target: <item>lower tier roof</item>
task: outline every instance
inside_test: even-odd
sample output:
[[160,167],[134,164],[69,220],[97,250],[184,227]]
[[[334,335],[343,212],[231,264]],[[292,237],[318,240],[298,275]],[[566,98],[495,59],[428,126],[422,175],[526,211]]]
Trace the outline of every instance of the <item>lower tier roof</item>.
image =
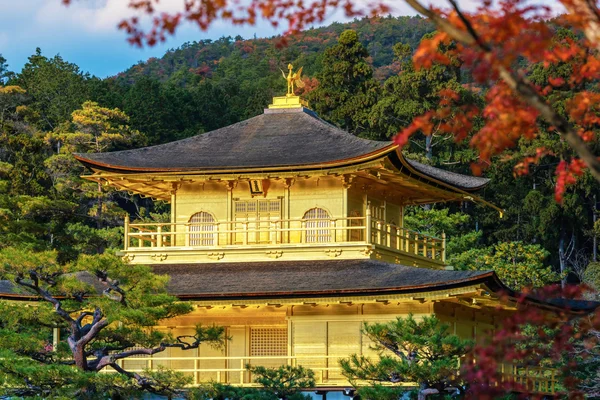
[[494,276],[493,271],[453,271],[411,267],[372,260],[357,260],[291,261],[203,264],[187,264],[153,265],[154,273],[170,275],[169,291],[180,298],[213,299],[261,297],[261,298],[286,296],[371,294],[400,291],[424,291],[444,287],[470,284]]
[[[156,274],[170,275],[169,292],[183,300],[207,301],[253,299],[344,297],[395,294],[414,294],[460,288],[475,285],[483,285],[492,292],[516,298],[521,295],[510,290],[500,281],[494,271],[459,271],[418,268],[366,259],[358,260],[288,261],[242,263],[158,264],[151,266]],[[575,313],[589,313],[600,307],[600,302],[557,298],[541,300],[527,295],[527,301],[543,307],[566,309]],[[38,299],[35,294],[10,281],[0,279],[0,299],[29,301]],[[76,273],[78,279],[92,285],[98,295],[106,288],[94,275],[84,271]]]

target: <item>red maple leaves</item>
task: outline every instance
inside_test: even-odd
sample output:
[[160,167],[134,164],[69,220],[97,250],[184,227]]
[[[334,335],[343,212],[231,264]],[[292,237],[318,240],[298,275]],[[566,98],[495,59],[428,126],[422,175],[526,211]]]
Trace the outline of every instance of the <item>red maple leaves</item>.
[[[472,167],[477,173],[497,156],[513,148],[520,139],[533,139],[541,128],[558,133],[572,151],[553,155],[563,160],[557,170],[556,198],[560,199],[565,189],[587,170],[600,181],[600,161],[588,145],[596,139],[595,131],[598,127],[598,107],[597,80],[600,73],[600,11],[595,2],[584,0],[560,0],[568,13],[556,18],[548,6],[524,0],[482,0],[474,12],[463,12],[454,0],[449,0],[449,9],[426,7],[417,0],[405,0],[410,6],[433,21],[438,29],[435,36],[422,42],[413,57],[416,66],[427,68],[436,63],[449,63],[459,59],[470,72],[476,85],[487,90],[485,107],[479,110],[473,107],[460,106],[451,93],[439,93],[448,103],[417,118],[394,139],[403,146],[417,130],[429,134],[433,123],[444,132],[452,133],[458,141],[471,136],[471,145],[479,151],[479,161]],[[192,22],[204,31],[216,20],[225,20],[235,24],[255,24],[260,18],[277,27],[284,20],[288,25],[287,33],[294,33],[314,23],[321,22],[338,9],[347,17],[386,14],[391,10],[384,0],[375,0],[367,3],[356,0],[252,0],[245,2],[234,0],[182,0],[182,9],[176,12],[160,13],[156,10],[159,0],[129,0],[129,8],[139,11],[140,17],[125,18],[118,27],[126,32],[131,43],[138,46],[153,45],[173,33],[183,21]],[[568,66],[569,75],[550,74],[544,87],[538,87],[528,80],[528,66],[538,63],[549,69]],[[577,93],[566,106],[566,115],[552,104],[551,96],[558,90]],[[528,172],[528,165],[544,157],[536,153],[523,158],[517,165],[516,173]],[[557,38],[557,27],[567,27],[572,34]],[[473,133],[473,118],[483,118],[484,125]],[[151,27],[145,30],[141,18],[145,15],[151,15]],[[73,0],[62,0],[65,5]]]
[[[470,107],[455,107],[447,105],[418,117],[395,138],[397,144],[404,145],[415,132],[420,131],[427,135],[431,132],[431,126],[439,124],[443,132],[453,134],[457,140],[470,138],[470,145],[479,151],[479,160],[472,167],[477,174],[492,162],[493,158],[513,149],[520,140],[533,140],[542,129],[558,133],[571,148],[557,155],[539,147],[531,156],[525,155],[516,165],[515,174],[527,174],[530,165],[551,154],[561,159],[556,171],[556,199],[561,202],[564,191],[588,169],[600,181],[600,163],[587,144],[596,140],[595,132],[600,125],[600,95],[596,93],[600,68],[597,49],[600,43],[590,41],[590,33],[578,40],[577,32],[595,32],[591,27],[600,29],[600,14],[593,3],[576,0],[562,1],[569,10],[579,9],[580,15],[570,14],[553,19],[550,26],[551,11],[547,6],[533,5],[521,0],[505,0],[497,3],[495,7],[489,7],[486,0],[474,13],[465,13],[452,2],[453,8],[449,10],[431,9],[418,9],[435,22],[440,31],[432,38],[422,41],[413,58],[417,67],[429,68],[435,63],[447,64],[453,59],[459,59],[471,73],[476,85],[488,89],[485,97],[486,105],[480,110]],[[545,87],[538,87],[528,80],[528,68],[538,62],[550,73]],[[574,94],[571,100],[566,102],[566,116],[553,105],[551,97],[556,90]],[[562,67],[570,69],[569,77],[552,75],[552,71]],[[485,123],[476,131],[472,131],[472,118],[481,118]],[[560,26],[566,26],[572,34],[558,37],[557,33]],[[590,7],[595,8],[595,13],[585,13]],[[449,102],[456,100],[449,96]]]

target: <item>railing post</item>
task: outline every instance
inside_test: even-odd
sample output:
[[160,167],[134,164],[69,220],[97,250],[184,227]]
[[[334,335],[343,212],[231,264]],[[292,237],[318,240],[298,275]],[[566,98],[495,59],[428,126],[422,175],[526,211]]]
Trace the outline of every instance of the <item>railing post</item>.
[[200,367],[199,365],[200,363],[197,357],[194,361],[194,385],[198,385],[199,381],[199,371]]
[[423,248],[422,253],[423,257],[427,258],[427,236],[423,237]]
[[127,214],[125,215],[124,224],[124,249],[125,251],[128,250],[129,246],[129,225],[130,221],[129,214]]
[[162,226],[158,224],[157,229],[157,247],[162,249],[163,245],[162,230]]
[[382,243],[382,224],[380,220],[377,220],[376,227],[377,225],[377,232],[376,236],[377,244],[381,245]]
[[405,231],[404,234],[405,250],[408,254],[410,251],[410,233],[409,231]]
[[442,243],[441,256],[442,262],[446,263],[446,236],[445,232],[442,232]]
[[240,361],[241,364],[240,369],[241,367],[240,376],[240,384],[244,384],[244,379],[245,369],[244,360],[243,357]]
[[371,212],[369,203],[368,202],[366,210],[365,233],[366,238],[365,239],[367,243],[371,243],[372,241],[372,225],[371,227],[372,221]]
[[185,235],[184,239],[184,243],[186,247],[189,247],[190,245],[190,228],[189,224],[186,224],[185,227],[184,235]]
[[269,233],[271,244],[273,244],[273,245],[277,243],[277,233],[276,222],[274,221],[272,222],[270,222],[270,235]]
[[246,245],[248,244],[248,221],[244,221],[243,224],[244,235],[243,236],[243,244]]
[[213,235],[213,242],[214,246],[219,246],[219,238],[220,226],[220,222],[217,222],[215,225],[215,229]]
[[387,247],[391,247],[391,240],[392,242],[391,233],[391,225],[389,224],[387,224],[385,225],[386,229],[386,245]]
[[307,221],[303,220],[301,222],[301,243],[306,243],[307,237],[306,222]]
[[418,233],[414,233],[414,254],[417,255],[418,255],[419,251],[419,237]]
[[331,231],[331,226],[333,226],[333,235],[329,235],[332,236],[332,242],[337,242],[337,219],[333,219],[329,225],[330,225],[330,229]]

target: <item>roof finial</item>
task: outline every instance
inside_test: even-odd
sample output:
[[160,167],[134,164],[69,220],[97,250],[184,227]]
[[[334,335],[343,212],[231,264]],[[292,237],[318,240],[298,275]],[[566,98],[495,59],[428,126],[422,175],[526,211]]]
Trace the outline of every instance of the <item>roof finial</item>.
[[283,70],[281,70],[283,77],[287,82],[287,92],[286,96],[288,97],[295,96],[294,91],[294,84],[299,88],[303,88],[305,85],[301,79],[301,75],[303,67],[301,67],[293,74],[293,66],[291,63],[287,65],[289,71],[287,77]]

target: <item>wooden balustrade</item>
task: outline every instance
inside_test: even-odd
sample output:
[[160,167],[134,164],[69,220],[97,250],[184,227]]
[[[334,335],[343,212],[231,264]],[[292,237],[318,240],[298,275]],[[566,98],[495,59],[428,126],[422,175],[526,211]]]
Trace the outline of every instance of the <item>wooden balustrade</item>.
[[[245,386],[252,386],[252,378],[245,365],[257,366],[264,365],[272,366],[281,365],[303,366],[312,369],[315,373],[317,386],[350,386],[342,375],[338,360],[348,355],[273,356],[204,357],[169,357],[160,355],[151,357],[139,356],[118,361],[121,366],[132,372],[141,372],[145,370],[166,366],[181,372],[192,375],[194,386],[210,380],[222,383]],[[522,386],[528,393],[545,394],[556,394],[558,384],[555,370],[547,368],[533,367],[524,367],[513,365],[500,365],[500,372],[504,382],[515,382]],[[403,386],[416,386],[411,383],[404,383]]]
[[445,235],[440,238],[432,237],[372,218],[369,212],[366,217],[353,217],[318,219],[245,220],[193,223],[132,223],[126,218],[125,225],[124,250],[151,248],[196,247],[213,248],[222,248],[234,246],[265,245],[269,246],[290,245],[303,245],[333,243],[359,243],[378,246],[387,249],[433,260],[445,262]]

